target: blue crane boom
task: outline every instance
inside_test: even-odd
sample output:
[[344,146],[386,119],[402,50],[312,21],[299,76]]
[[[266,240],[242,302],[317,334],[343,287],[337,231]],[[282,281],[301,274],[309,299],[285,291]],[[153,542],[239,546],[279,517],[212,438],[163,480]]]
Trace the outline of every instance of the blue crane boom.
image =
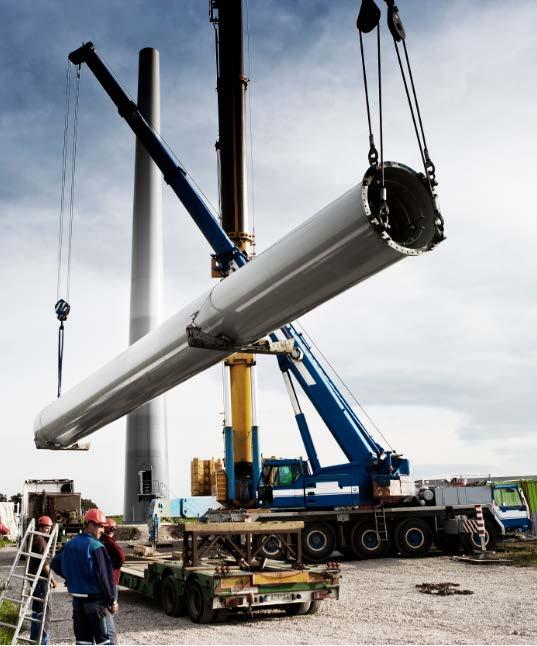
[[233,269],[244,265],[247,260],[245,256],[229,238],[220,225],[218,218],[195,185],[184,168],[177,163],[160,136],[143,115],[136,105],[124,91],[95,51],[93,43],[89,42],[69,54],[68,59],[75,65],[86,64],[116,106],[120,115],[127,123],[138,138],[162,173],[165,181],[169,184],[213,249],[218,266],[222,274],[226,275]]
[[[278,354],[278,361],[281,373],[291,373],[316,409],[349,462],[369,462],[380,457],[385,450],[374,440],[321,364],[314,355],[311,347],[303,335],[290,323],[280,330],[286,338],[294,340],[295,348],[299,349],[300,359],[296,360],[288,354]],[[278,340],[278,335],[274,333],[270,336],[273,341]],[[315,461],[308,453],[308,457],[312,466]]]

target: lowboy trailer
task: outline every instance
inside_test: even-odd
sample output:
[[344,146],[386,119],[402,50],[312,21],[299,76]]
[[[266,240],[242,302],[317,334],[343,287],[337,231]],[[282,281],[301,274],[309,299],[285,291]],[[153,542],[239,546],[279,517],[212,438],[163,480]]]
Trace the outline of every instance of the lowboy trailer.
[[[251,612],[262,609],[280,609],[289,615],[315,614],[324,599],[339,599],[340,566],[334,561],[323,567],[306,567],[302,564],[301,537],[302,522],[277,522],[267,523],[245,522],[222,523],[185,523],[181,528],[183,535],[183,547],[181,558],[174,552],[170,560],[163,556],[150,559],[129,557],[121,571],[120,585],[139,592],[160,603],[165,613],[171,616],[189,616],[194,623],[207,623],[224,620],[230,612]],[[278,539],[283,560],[271,561],[264,556],[263,551],[266,541]]]

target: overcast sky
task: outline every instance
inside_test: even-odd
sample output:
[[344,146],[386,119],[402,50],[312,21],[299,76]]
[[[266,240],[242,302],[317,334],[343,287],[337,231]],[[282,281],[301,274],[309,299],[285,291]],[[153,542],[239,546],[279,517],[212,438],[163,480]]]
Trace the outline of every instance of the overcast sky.
[[[537,59],[537,5],[534,1],[400,0],[430,151],[437,167],[440,199],[448,239],[430,255],[405,260],[309,313],[301,322],[393,446],[412,459],[417,476],[536,473],[535,410],[537,378],[537,227],[533,204]],[[53,309],[56,298],[57,246],[66,59],[70,51],[89,39],[129,93],[135,96],[138,50],[151,45],[161,51],[162,134],[215,205],[218,201],[214,144],[217,137],[214,43],[205,0],[101,1],[90,2],[2,0],[0,84],[0,148],[1,404],[0,492],[15,494],[27,478],[68,477],[109,513],[122,512],[125,420],[119,420],[94,435],[89,453],[38,452],[33,445],[33,422],[38,411],[55,397],[57,324]],[[254,213],[259,252],[361,180],[367,167],[368,135],[356,28],[357,0],[248,0],[250,100],[252,125]],[[66,325],[64,389],[68,389],[125,348],[128,342],[131,228],[134,137],[90,72],[82,69],[71,287],[72,313]],[[170,488],[177,496],[189,495],[190,458],[223,455],[221,369],[217,366],[168,393]],[[208,246],[167,186],[164,190],[164,311],[166,318],[211,286]],[[276,361],[265,356],[259,359],[261,447],[264,454],[293,457],[304,454]],[[393,50],[384,24],[385,157],[419,169],[419,158]],[[336,463],[342,456],[318,420],[312,420],[322,464]],[[373,71],[374,42],[368,37],[366,46]]]

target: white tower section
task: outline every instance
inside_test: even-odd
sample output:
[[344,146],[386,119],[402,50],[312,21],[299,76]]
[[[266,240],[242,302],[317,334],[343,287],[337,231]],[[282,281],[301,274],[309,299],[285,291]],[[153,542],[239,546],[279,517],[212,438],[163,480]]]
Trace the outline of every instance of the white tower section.
[[[135,160],[130,316],[130,345],[161,324],[162,286],[162,175],[143,147],[137,139]],[[127,421],[124,508],[124,522],[145,522],[147,506],[155,494],[168,495],[168,451],[165,396],[161,395],[128,414]],[[145,48],[140,51],[138,93],[138,106],[148,121],[160,132],[160,84],[159,53],[157,49]]]

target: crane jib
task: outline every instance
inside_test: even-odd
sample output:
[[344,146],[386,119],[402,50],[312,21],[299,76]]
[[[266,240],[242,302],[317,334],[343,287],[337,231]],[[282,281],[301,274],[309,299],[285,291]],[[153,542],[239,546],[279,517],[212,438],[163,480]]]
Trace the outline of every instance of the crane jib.
[[95,51],[93,43],[89,42],[69,54],[69,60],[75,65],[86,64],[116,106],[119,114],[123,117],[163,174],[164,179],[170,186],[184,206],[212,248],[221,274],[226,275],[233,269],[244,265],[247,260],[243,253],[233,243],[220,226],[218,218],[195,185],[186,171],[177,163],[160,136],[153,127],[145,118],[134,102],[129,98]]

